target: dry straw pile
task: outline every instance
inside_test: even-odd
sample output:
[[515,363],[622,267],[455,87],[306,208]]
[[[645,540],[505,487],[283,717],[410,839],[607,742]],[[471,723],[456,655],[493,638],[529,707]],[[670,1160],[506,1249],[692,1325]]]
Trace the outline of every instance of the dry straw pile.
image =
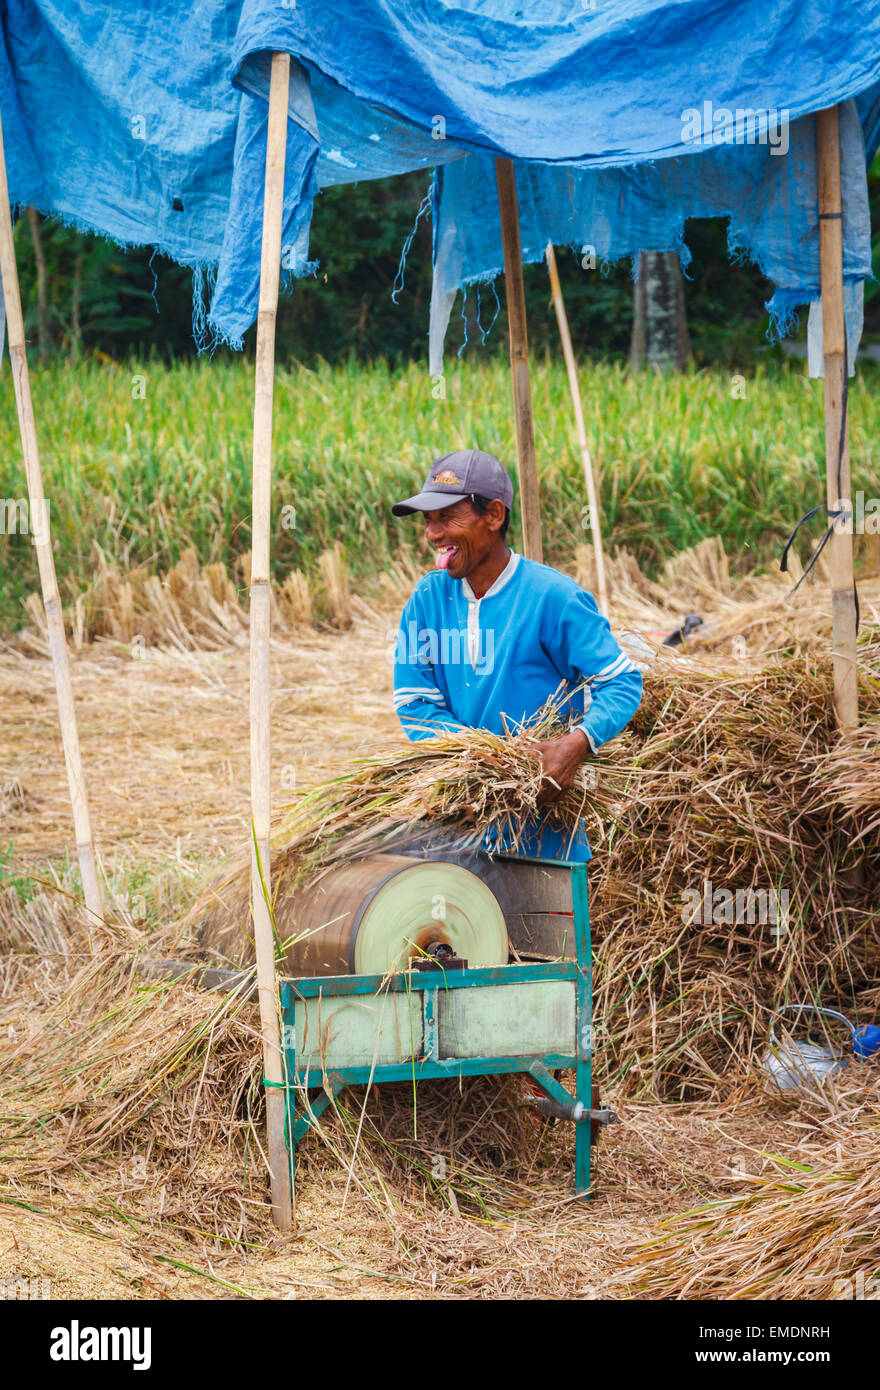
[[[282,1243],[271,1225],[262,1134],[262,1061],[255,1005],[244,1002],[250,979],[232,996],[194,990],[184,982],[156,982],[137,968],[142,955],[170,950],[170,940],[102,929],[87,940],[73,918],[65,924],[65,950],[47,973],[42,945],[15,922],[16,1002],[0,1003],[0,1022],[13,1038],[0,1067],[1,1205],[48,1217],[72,1235],[91,1236],[112,1247],[111,1266],[129,1262],[128,1281],[141,1296],[161,1293],[170,1272],[183,1271],[197,1296],[334,1290],[338,1270],[373,1278],[385,1292],[432,1289],[453,1297],[469,1291],[495,1297],[536,1278],[536,1289],[586,1291],[589,1279],[564,1238],[547,1264],[548,1215],[564,1220],[572,1203],[557,1181],[545,1184],[548,1154],[511,1078],[483,1078],[419,1087],[415,1105],[409,1086],[345,1093],[319,1124],[320,1141],[301,1146],[297,1188],[312,1198],[293,1245]],[[586,1238],[586,1213],[574,1211],[573,1238]],[[327,1259],[339,1241],[346,1244],[347,1256]],[[432,1161],[444,1154],[442,1172]]]
[[[186,549],[178,563],[161,576],[145,565],[125,571],[107,557],[95,541],[91,552],[92,577],[88,586],[73,593],[67,626],[75,651],[100,637],[125,646],[160,646],[174,651],[215,650],[246,645],[249,619],[246,597],[250,580],[250,553],[243,554],[229,571],[222,561],[201,565],[194,549]],[[336,629],[348,626],[352,620],[352,595],[340,544],[321,553],[311,578],[303,571],[295,569],[271,591],[273,628],[283,631],[313,624]],[[47,652],[47,627],[40,594],[32,592],[24,602],[31,624],[9,639],[10,647],[42,655]]]
[[53,1215],[79,1229],[129,1239],[161,1227],[163,1257],[183,1260],[208,1239],[221,1255],[263,1224],[265,1178],[253,1116],[260,1113],[262,1063],[250,1005],[243,1004],[241,994],[222,997],[141,977],[136,964],[146,948],[140,933],[102,928],[88,937],[70,921],[56,929],[64,938],[64,954],[54,958],[52,972],[43,970],[46,956],[16,930],[19,998],[27,990],[27,1009],[4,1008],[4,1027],[10,1038],[0,1070],[0,1104],[3,1121],[2,1167],[6,1202]]
[[710,1202],[667,1221],[656,1239],[630,1253],[629,1264],[636,1270],[632,1286],[641,1297],[709,1299],[880,1299],[880,1198],[876,1162],[880,1116],[880,1085],[874,1068],[870,1081],[848,1096],[817,1096],[800,1119],[802,1140],[793,1156],[772,1155],[769,1171],[749,1179],[747,1192]]
[[841,740],[833,722],[830,662],[808,650],[734,673],[687,663],[647,673],[643,704],[631,726],[641,764],[655,775],[628,807],[622,825],[598,849],[591,891],[600,1044],[608,1078],[630,1090],[650,1090],[663,1097],[691,1098],[714,1089],[721,1076],[765,1039],[770,1012],[786,1002],[838,1002],[848,1012],[873,1014],[880,953],[880,923],[877,906],[878,786],[875,772],[857,765],[862,752],[876,744],[880,713],[880,651],[875,632],[861,647],[864,732],[855,740]]

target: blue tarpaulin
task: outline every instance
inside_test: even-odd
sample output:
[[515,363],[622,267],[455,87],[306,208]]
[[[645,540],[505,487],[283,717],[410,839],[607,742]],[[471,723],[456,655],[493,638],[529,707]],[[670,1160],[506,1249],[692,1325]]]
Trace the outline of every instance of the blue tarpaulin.
[[174,0],[6,0],[0,51],[0,101],[12,198],[128,244],[148,244],[195,270],[198,299],[210,293],[210,326],[224,340],[238,344],[256,314],[270,54],[281,49],[293,56],[282,265],[292,275],[307,273],[322,248],[307,246],[312,201],[321,187],[419,169],[438,169],[433,181],[435,276],[433,316],[435,354],[451,298],[459,287],[497,275],[503,261],[491,158],[502,153],[517,163],[525,258],[538,259],[551,239],[608,264],[646,249],[677,249],[687,260],[683,227],[688,216],[728,216],[732,249],[755,260],[777,286],[771,310],[783,328],[792,309],[817,297],[819,280],[814,111],[843,102],[844,280],[853,285],[871,275],[865,164],[880,134],[880,6],[810,0],[687,0],[460,0],[455,6],[436,0],[199,0],[182,7]]

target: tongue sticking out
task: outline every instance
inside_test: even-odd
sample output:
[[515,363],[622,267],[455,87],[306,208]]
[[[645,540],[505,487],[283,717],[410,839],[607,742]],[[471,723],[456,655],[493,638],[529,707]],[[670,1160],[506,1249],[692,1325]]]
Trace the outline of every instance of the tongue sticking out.
[[440,550],[436,551],[435,564],[437,568],[446,569],[452,559],[457,553],[457,547],[451,547],[444,550]]

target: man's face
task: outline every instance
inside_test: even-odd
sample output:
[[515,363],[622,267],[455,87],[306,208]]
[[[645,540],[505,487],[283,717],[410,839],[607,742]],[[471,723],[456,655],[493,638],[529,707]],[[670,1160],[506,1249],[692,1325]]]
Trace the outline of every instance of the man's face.
[[491,552],[496,542],[499,527],[498,514],[503,521],[504,507],[502,502],[493,502],[485,513],[478,512],[468,498],[444,508],[425,513],[425,537],[436,552],[438,568],[446,568],[450,576],[456,579],[466,578]]

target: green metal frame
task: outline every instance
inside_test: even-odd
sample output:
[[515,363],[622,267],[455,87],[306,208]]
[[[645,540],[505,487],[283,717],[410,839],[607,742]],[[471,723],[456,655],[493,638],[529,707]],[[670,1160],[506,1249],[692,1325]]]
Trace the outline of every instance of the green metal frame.
[[[409,971],[394,976],[362,975],[281,979],[280,988],[287,1097],[286,1135],[290,1159],[291,1182],[294,1178],[296,1145],[345,1086],[489,1074],[528,1073],[547,1095],[565,1104],[579,1099],[588,1110],[591,1106],[592,1016],[592,976],[587,864],[564,863],[571,870],[574,916],[575,960],[452,971]],[[438,991],[550,981],[570,981],[575,993],[575,1052],[450,1058],[440,1058],[436,1008]],[[333,998],[393,994],[424,995],[424,1056],[390,1064],[376,1064],[368,1058],[360,1065],[335,1067],[329,1073],[309,1055],[304,1062],[296,1055],[296,1002],[314,997]],[[575,1124],[575,1192],[589,1199],[591,1123]],[[306,1093],[311,1088],[320,1092],[298,1117],[294,1105],[296,1089]],[[553,1077],[553,1070],[575,1071],[575,1096]]]

